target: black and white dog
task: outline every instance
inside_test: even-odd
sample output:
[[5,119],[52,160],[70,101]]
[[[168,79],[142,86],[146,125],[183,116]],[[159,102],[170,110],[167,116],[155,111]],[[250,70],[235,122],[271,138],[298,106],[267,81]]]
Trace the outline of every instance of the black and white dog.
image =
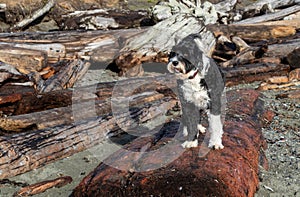
[[209,128],[210,134],[209,147],[216,149],[223,149],[222,141],[223,127],[221,119],[221,113],[222,103],[221,98],[225,86],[222,73],[213,59],[207,57],[201,50],[198,45],[197,39],[201,39],[196,35],[189,35],[178,44],[172,48],[172,51],[169,55],[169,61],[167,67],[170,73],[175,73],[177,78],[179,98],[181,103],[182,109],[183,133],[187,140],[181,145],[185,148],[196,147],[198,146],[198,138],[199,132],[204,133],[206,129],[200,123],[201,119],[200,112],[204,110],[208,113]]

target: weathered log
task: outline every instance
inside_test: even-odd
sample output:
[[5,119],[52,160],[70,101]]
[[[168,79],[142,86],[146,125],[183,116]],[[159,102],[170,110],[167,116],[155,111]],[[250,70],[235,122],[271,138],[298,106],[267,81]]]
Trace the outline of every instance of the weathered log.
[[270,57],[278,57],[283,58],[281,57],[286,57],[294,50],[299,47],[300,43],[299,33],[298,35],[297,33],[296,38],[289,40],[284,40],[281,42],[277,44],[272,44],[268,45],[268,50],[265,54],[265,56]]
[[41,51],[47,54],[48,59],[48,63],[56,63],[63,59],[74,59],[74,57],[79,58],[90,59],[96,61],[101,61],[106,62],[112,61],[123,45],[125,40],[134,35],[146,31],[141,29],[124,29],[122,30],[101,31],[97,31],[73,32],[75,31],[67,32],[62,32],[32,33],[34,32],[23,34],[25,33],[6,33],[0,34],[0,46],[6,47],[9,46],[17,47],[23,49],[28,49],[32,50]]
[[[17,115],[35,112],[43,111],[43,110],[56,108],[69,106],[73,102],[78,100],[83,101],[95,100],[99,101],[103,101],[108,98],[112,96],[113,91],[116,86],[121,87],[125,90],[129,87],[136,87],[138,83],[143,84],[139,89],[134,92],[139,93],[143,91],[153,91],[161,89],[162,90],[167,89],[163,87],[174,88],[176,83],[174,77],[170,75],[163,75],[158,77],[153,78],[149,77],[145,78],[138,78],[130,79],[123,83],[121,82],[114,82],[100,83],[84,87],[77,87],[72,90],[70,89],[40,93],[35,91],[32,87],[25,87],[21,88],[18,86],[9,86],[7,85],[0,87],[0,110],[2,114],[9,115]],[[130,96],[131,91],[126,92],[122,91],[125,96]],[[165,86],[160,85],[164,84]]]
[[296,32],[296,28],[292,26],[284,25],[279,25],[251,24],[245,24],[241,25],[235,24],[232,24],[228,25],[209,25],[208,28],[209,29],[213,31],[215,36],[218,37],[216,36],[224,35],[228,37],[233,36],[237,36],[242,38],[243,39],[252,41],[256,41],[275,38],[286,37],[294,35]]
[[68,176],[63,176],[65,177],[60,177],[53,180],[50,180],[44,181],[27,186],[22,188],[13,195],[13,197],[30,196],[42,193],[47,190],[54,187],[63,187],[63,186],[72,182],[72,177]]
[[289,79],[287,76],[275,76],[277,77],[272,77],[267,80],[267,82],[275,84],[281,84],[286,83],[290,80]]
[[221,69],[225,72],[226,80],[226,85],[229,86],[238,84],[243,83],[248,83],[256,81],[264,81],[273,76],[280,76],[287,75],[290,69],[291,68],[287,65],[283,64],[263,63],[258,63],[254,64],[248,64],[235,67],[231,68],[225,68]]
[[252,11],[250,10],[255,10],[259,11],[256,13],[259,13],[262,8],[267,5],[268,5],[273,9],[283,7],[290,6],[296,4],[300,2],[299,0],[280,0],[282,1],[274,0],[258,0],[249,5],[245,7],[244,6],[244,11],[247,12]]
[[237,22],[235,23],[238,24],[251,24],[255,23],[264,22],[275,20],[279,20],[283,18],[284,17],[297,12],[300,11],[300,6],[298,5],[294,5],[294,6],[281,10],[277,12],[272,13],[260,16],[254,17]]
[[281,84],[272,84],[264,82],[258,87],[258,90],[289,90],[300,85],[300,81],[294,81],[290,82]]
[[13,66],[20,72],[24,74],[28,74],[31,72],[35,72],[39,71],[44,67],[45,67],[47,60],[47,56],[44,52],[36,50],[24,49],[22,48],[10,47],[6,45],[2,45],[0,48],[0,61]]
[[[112,97],[114,101],[110,99],[100,102],[86,102],[82,97],[87,92],[79,92],[77,100],[69,108],[55,109],[34,114],[28,114],[10,118],[1,120],[3,124],[7,119],[8,123],[17,123],[14,127],[21,130],[26,128],[31,130],[35,127],[48,127],[42,130],[31,131],[30,133],[25,132],[0,136],[0,145],[1,149],[0,160],[0,178],[10,177],[36,168],[46,164],[71,155],[98,144],[106,138],[109,132],[111,136],[123,132],[129,125],[134,127],[140,124],[162,116],[169,110],[176,106],[177,101],[174,97],[174,93],[165,87],[164,83],[159,87],[153,83],[144,80],[145,86],[141,85],[137,79],[137,89],[133,91],[129,80],[129,87],[127,81],[120,85],[121,89],[126,93],[124,97],[121,91],[117,91]],[[111,103],[123,101],[125,99],[124,103],[129,102],[128,111],[120,111]],[[146,83],[157,90],[157,92],[149,92]],[[35,119],[30,122],[30,115]],[[91,89],[88,93],[94,94]],[[122,87],[127,85],[127,89]],[[120,93],[122,96],[118,97]],[[50,128],[49,126],[55,126]]]
[[[263,22],[255,24],[251,24],[255,26],[256,25],[261,25],[270,26],[274,25],[279,26],[290,26],[295,28],[296,29],[300,29],[300,22],[298,18],[297,19],[283,20],[271,21],[267,22]],[[247,25],[246,23],[245,25]]]
[[[109,29],[132,28],[142,26],[148,24],[145,23],[148,18],[148,11],[131,11],[125,10],[97,9],[95,10],[81,11],[77,11],[67,14],[68,15],[63,15],[61,19],[58,19],[60,25],[61,23],[60,29],[65,30],[76,30],[81,29],[92,30]],[[150,24],[150,18],[149,21]],[[144,25],[143,23],[144,20]]]
[[289,74],[289,80],[291,81],[296,80],[300,81],[300,68],[296,68],[298,69],[292,70]]
[[[70,1],[55,1],[54,7],[46,14],[50,19],[55,21],[59,24],[61,16],[76,10],[88,10],[92,8],[96,9],[97,8],[117,8],[121,9],[122,3],[118,0],[110,0],[112,1],[104,0],[100,1],[96,0],[90,0],[86,1],[78,0],[74,0]],[[45,5],[45,1],[41,0],[29,1],[23,1],[13,2],[9,0],[2,0],[2,2],[7,4],[5,11],[5,22],[8,24],[15,24],[21,21],[25,18],[32,15],[35,11],[40,9]],[[43,19],[44,15],[43,15],[38,19]]]
[[[155,136],[140,138],[136,139],[111,155],[105,160],[87,176],[81,182],[73,191],[72,196],[152,196],[253,196],[257,189],[259,181],[258,176],[258,168],[260,157],[264,159],[264,155],[261,151],[266,145],[261,132],[260,121],[260,117],[264,114],[263,103],[259,98],[261,94],[252,90],[231,91],[227,96],[229,102],[224,129],[225,133],[223,140],[225,148],[220,151],[207,149],[206,140],[202,135],[199,140],[204,140],[201,147],[184,150],[182,149],[177,135],[178,125],[173,123],[173,127],[168,127],[167,130]],[[176,158],[172,160],[168,160],[171,156],[177,154]],[[163,147],[166,147],[163,152]]]
[[[0,127],[3,131],[11,133],[12,132],[30,131],[39,130],[56,127],[62,125],[68,125],[74,123],[74,113],[80,113],[80,117],[86,119],[96,114],[97,116],[108,114],[112,110],[110,104],[111,100],[109,99],[105,101],[103,100],[95,100],[91,98],[83,101],[79,100],[73,100],[73,106],[64,107],[56,108],[39,112],[25,114],[21,115],[5,117],[0,119]],[[154,101],[162,99],[163,95],[157,92],[147,92],[146,96],[142,94],[140,95],[138,94],[127,98],[134,100],[129,107],[136,105],[140,105],[146,102]],[[81,111],[77,111],[78,106],[82,107],[85,106],[84,110],[80,109]]]
[[298,89],[294,89],[296,90],[291,90],[285,93],[279,94],[276,95],[276,98],[285,98],[296,99],[300,99],[300,90]]
[[175,14],[167,19],[156,24],[143,33],[134,37],[131,39],[129,39],[125,46],[120,50],[120,55],[116,57],[115,62],[118,70],[120,70],[120,75],[125,75],[132,76],[139,75],[143,74],[143,70],[140,64],[147,62],[165,62],[168,53],[174,45],[182,39],[190,34],[196,34],[200,35],[202,39],[199,42],[199,47],[201,47],[202,51],[210,57],[215,44],[215,40],[212,33],[206,29],[204,25],[204,21],[189,14]]
[[262,57],[265,52],[267,51],[267,47],[265,46],[261,46],[263,47],[250,47],[246,49],[245,49],[239,53],[234,57],[232,59],[222,63],[220,63],[221,66],[226,68],[227,67],[239,66],[242,65],[251,63],[255,61],[257,61],[257,59]]

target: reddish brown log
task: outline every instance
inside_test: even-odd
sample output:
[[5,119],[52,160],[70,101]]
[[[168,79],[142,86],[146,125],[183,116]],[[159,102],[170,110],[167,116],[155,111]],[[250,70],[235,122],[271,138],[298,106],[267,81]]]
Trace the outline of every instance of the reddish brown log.
[[[72,196],[170,196],[253,196],[257,189],[259,181],[258,176],[258,167],[260,158],[265,158],[262,149],[266,147],[266,143],[262,136],[260,124],[260,116],[264,115],[263,103],[260,99],[260,93],[253,90],[241,90],[237,92],[233,91],[228,94],[228,110],[224,127],[225,135],[224,133],[223,142],[226,147],[222,150],[210,150],[206,156],[201,154],[208,150],[205,145],[195,148],[184,150],[176,143],[168,150],[168,154],[175,154],[182,151],[181,155],[175,160],[168,163],[165,158],[158,154],[142,154],[149,151],[156,150],[168,144],[174,142],[174,135],[176,134],[178,125],[174,125],[157,137],[139,138],[113,154],[102,163],[86,177],[82,181],[74,190]],[[134,171],[142,166],[148,166],[150,170],[155,165],[161,166],[161,168],[145,171]],[[113,167],[109,166],[110,162],[114,162],[118,164],[118,169]],[[128,154],[127,149],[137,151],[133,154]],[[203,135],[199,140],[203,140]]]
[[22,188],[12,196],[16,197],[25,196],[30,196],[41,193],[53,187],[61,187],[72,182],[72,177],[68,176],[64,176],[66,177],[60,177],[53,180],[49,180],[33,184]]
[[[17,115],[41,111],[54,108],[65,107],[72,104],[73,99],[76,99],[76,95],[73,95],[74,91],[69,89],[64,90],[41,93],[37,94],[32,87],[8,86],[9,85],[0,87],[0,110],[3,114],[10,115]],[[175,78],[171,75],[162,75],[162,76],[153,78],[150,77],[128,79],[126,83],[118,83],[118,86],[130,87],[131,85],[135,86],[140,83],[144,84],[143,86],[139,86],[139,90],[134,91],[137,93],[144,91],[149,91],[159,89],[171,88],[175,87],[176,82]],[[106,83],[100,83],[93,85],[84,87],[76,88],[75,87],[75,91],[84,93],[93,90],[97,97],[88,98],[85,94],[85,100],[91,99],[100,101],[109,98],[112,94],[113,90],[117,83],[117,82],[108,82]],[[13,92],[15,96],[13,98],[10,96]],[[125,96],[129,93],[124,92]],[[82,101],[84,99],[78,98]]]

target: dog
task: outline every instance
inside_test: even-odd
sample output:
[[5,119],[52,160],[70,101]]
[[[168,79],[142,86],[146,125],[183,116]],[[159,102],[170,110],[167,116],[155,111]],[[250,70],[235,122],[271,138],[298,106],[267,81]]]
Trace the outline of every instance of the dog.
[[182,107],[183,135],[186,137],[186,141],[181,144],[183,148],[198,147],[198,140],[199,132],[204,133],[207,129],[201,125],[201,119],[200,112],[206,111],[208,115],[208,119],[210,136],[208,147],[216,149],[223,149],[224,147],[222,143],[223,127],[221,117],[222,101],[222,97],[225,87],[224,75],[223,74],[213,59],[207,57],[199,47],[199,41],[201,37],[197,35],[189,35],[176,45],[174,46],[169,54],[167,68],[170,73],[174,73],[177,79],[179,99]]

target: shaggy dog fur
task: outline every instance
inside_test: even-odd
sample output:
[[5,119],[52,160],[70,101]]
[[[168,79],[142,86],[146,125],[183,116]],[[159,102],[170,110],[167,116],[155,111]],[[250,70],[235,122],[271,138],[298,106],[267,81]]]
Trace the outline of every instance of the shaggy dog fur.
[[222,141],[223,127],[221,119],[221,113],[222,103],[221,99],[224,88],[224,81],[222,73],[217,65],[212,59],[207,57],[199,48],[199,39],[202,39],[197,35],[189,35],[178,44],[172,48],[172,51],[169,55],[169,62],[167,66],[170,73],[174,73],[177,79],[179,96],[182,108],[183,132],[184,136],[188,139],[181,145],[185,148],[195,147],[198,146],[198,138],[199,132],[204,133],[206,129],[200,124],[201,120],[200,112],[204,110],[208,112],[209,128],[210,133],[209,148],[223,149]]

